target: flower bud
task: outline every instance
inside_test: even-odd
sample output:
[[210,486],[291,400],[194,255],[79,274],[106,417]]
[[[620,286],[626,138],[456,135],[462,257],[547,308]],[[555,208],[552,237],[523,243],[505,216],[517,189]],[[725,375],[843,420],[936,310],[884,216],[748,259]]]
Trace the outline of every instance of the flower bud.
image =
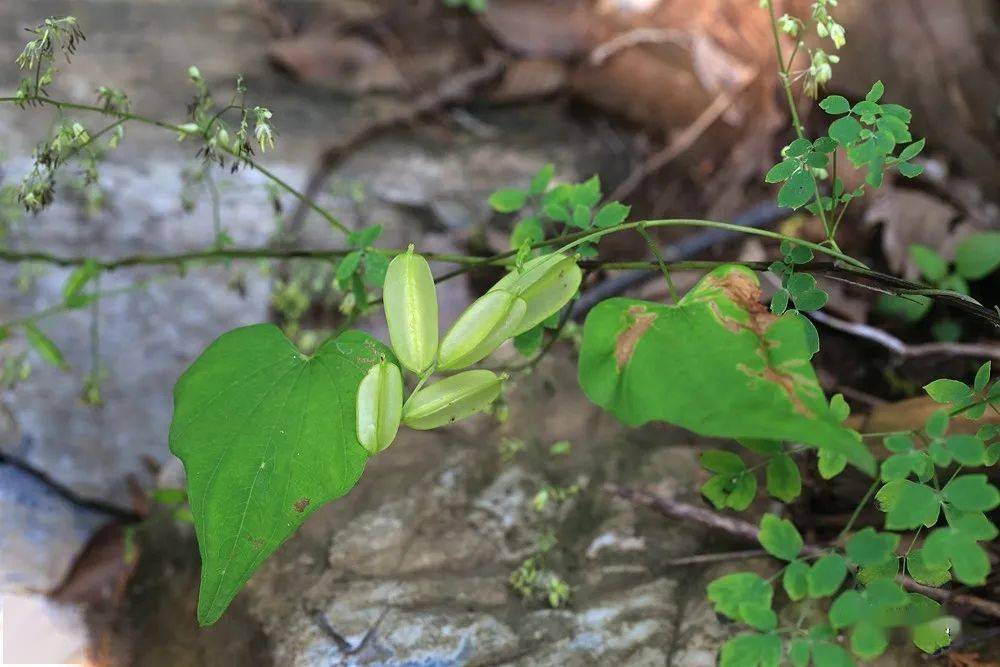
[[389,446],[395,437],[401,420],[403,384],[399,368],[390,362],[384,360],[372,366],[359,385],[356,409],[356,419],[358,440],[371,455],[376,454]]
[[413,252],[412,244],[407,252],[396,256],[389,264],[384,283],[383,297],[384,307],[392,348],[403,366],[418,374],[425,372],[434,362],[438,344],[438,309],[434,282],[428,262],[420,255]]
[[502,383],[506,375],[498,376],[489,370],[477,369],[456,374],[420,389],[410,396],[403,407],[403,422],[411,428],[421,430],[432,429],[461,419],[486,409],[500,394]]
[[505,340],[511,337],[523,318],[527,306],[524,300],[507,291],[493,289],[472,303],[459,317],[445,336],[440,346],[438,368],[442,370],[454,370],[464,368],[479,361],[489,355]]
[[533,328],[558,311],[576,294],[582,279],[582,272],[576,262],[576,258],[554,253],[533,259],[523,265],[520,271],[515,270],[500,280],[491,290],[508,290],[526,301],[526,311],[520,322],[511,335],[518,335]]

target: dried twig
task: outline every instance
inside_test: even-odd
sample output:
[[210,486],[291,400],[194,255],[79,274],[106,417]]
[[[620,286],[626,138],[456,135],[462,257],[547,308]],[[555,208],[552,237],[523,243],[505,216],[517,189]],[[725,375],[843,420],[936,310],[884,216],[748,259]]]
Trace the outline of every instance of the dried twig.
[[670,140],[665,147],[651,156],[629,174],[608,198],[611,202],[627,199],[645,179],[668,164],[686,151],[730,108],[740,93],[748,87],[750,83],[756,79],[757,73],[745,77],[735,88],[720,93],[708,107],[693,121]]
[[911,345],[880,329],[865,324],[846,321],[816,310],[808,314],[811,318],[836,330],[872,341],[903,357],[916,357],[941,354],[945,355],[990,358],[1000,360],[1000,346],[987,343],[958,343],[946,342],[917,344]]
[[[758,526],[738,518],[726,516],[706,508],[685,503],[644,491],[605,483],[603,488],[607,492],[635,504],[650,508],[670,517],[686,520],[717,530],[744,541],[758,543]],[[919,593],[943,603],[967,607],[988,616],[1000,619],[1000,603],[964,593],[956,593],[946,590],[922,585],[906,576],[899,578],[901,585],[908,590]],[[815,555],[825,551],[823,546],[811,544],[806,544],[801,551],[808,555]]]
[[[366,142],[389,131],[412,122],[425,115],[467,100],[478,87],[497,77],[505,67],[505,59],[499,56],[491,56],[482,65],[463,71],[446,80],[436,89],[416,99],[413,103],[401,107],[383,116],[374,118],[356,129],[344,135],[341,139],[324,150],[303,191],[305,201],[314,200],[328,177],[346,156]],[[289,217],[286,227],[286,242],[294,241],[309,211],[309,206],[300,201]]]
[[672,43],[687,49],[691,49],[691,34],[683,31],[674,29],[642,28],[637,28],[623,32],[600,44],[592,50],[589,56],[589,63],[594,66],[602,65],[607,59],[621,51],[638,45]]

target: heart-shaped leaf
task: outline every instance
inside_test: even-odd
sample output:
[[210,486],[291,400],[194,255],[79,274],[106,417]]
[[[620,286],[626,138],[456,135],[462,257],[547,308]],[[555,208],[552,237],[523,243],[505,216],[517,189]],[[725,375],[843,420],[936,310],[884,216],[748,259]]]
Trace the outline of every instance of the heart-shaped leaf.
[[322,345],[312,357],[303,354],[272,324],[260,324],[233,330],[216,339],[180,378],[174,390],[174,414],[170,432],[170,449],[184,464],[202,563],[198,619],[203,626],[215,622],[259,565],[316,509],[352,489],[363,471],[368,455],[357,439],[355,408],[358,385],[370,367],[385,357],[395,360],[388,348],[361,331],[348,331]]
[[672,423],[706,436],[786,440],[809,444],[842,456],[869,475],[875,472],[874,458],[855,432],[841,425],[826,400],[812,368],[801,316],[791,312],[778,318],[759,302],[760,288],[756,274],[740,265],[725,265],[706,275],[675,307],[621,297],[603,301],[591,311],[586,320],[579,367],[580,383],[589,398],[631,426],[655,420]]

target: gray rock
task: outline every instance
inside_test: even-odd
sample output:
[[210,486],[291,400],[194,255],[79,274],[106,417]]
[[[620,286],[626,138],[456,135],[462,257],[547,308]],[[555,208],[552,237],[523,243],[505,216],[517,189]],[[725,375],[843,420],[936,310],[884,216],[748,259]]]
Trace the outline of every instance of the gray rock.
[[54,491],[41,481],[14,466],[0,464],[0,554],[0,594],[47,593],[56,588],[64,579],[73,563],[93,532],[110,519],[106,515],[79,507]]

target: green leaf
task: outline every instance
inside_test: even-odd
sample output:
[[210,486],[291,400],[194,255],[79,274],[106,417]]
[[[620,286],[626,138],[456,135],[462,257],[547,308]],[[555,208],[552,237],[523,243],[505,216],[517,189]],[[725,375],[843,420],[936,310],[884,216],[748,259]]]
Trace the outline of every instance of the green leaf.
[[991,510],[1000,505],[1000,493],[989,481],[986,475],[982,474],[962,475],[951,480],[942,490],[942,494],[945,500],[958,510],[974,512],[983,512]]
[[522,190],[514,188],[504,188],[496,191],[491,194],[489,198],[489,203],[494,210],[500,213],[511,213],[519,210],[527,203],[527,193]]
[[591,212],[589,207],[577,204],[573,209],[571,221],[570,221],[573,226],[583,229],[587,229],[591,224]]
[[785,454],[777,454],[769,461],[766,470],[766,486],[768,494],[784,502],[791,502],[800,495],[802,485],[801,476],[797,465],[791,457]]
[[516,336],[513,340],[515,348],[524,356],[530,356],[539,350],[542,344],[543,340],[544,325],[541,324],[523,333]]
[[959,532],[964,534],[977,541],[993,541],[1000,533],[994,523],[982,512],[970,512],[958,510],[951,506],[945,506],[945,514],[949,526]]
[[889,639],[885,631],[874,623],[860,623],[854,626],[850,636],[850,643],[852,651],[858,656],[867,660],[875,658],[882,654],[888,646]]
[[874,84],[866,96],[865,100],[872,103],[877,102],[881,99],[884,93],[884,86],[880,79],[874,83]]
[[811,598],[827,597],[833,595],[840,587],[847,573],[847,566],[845,560],[838,554],[832,553],[823,556],[811,567],[807,576],[808,593]]
[[934,563],[929,563],[924,556],[922,549],[918,549],[911,552],[906,559],[906,565],[909,576],[919,583],[935,587],[940,586],[951,580],[951,574],[948,566]]
[[804,312],[812,312],[821,309],[828,302],[828,294],[821,289],[815,288],[806,291],[793,298],[797,309]]
[[974,586],[983,585],[991,568],[989,557],[979,544],[970,536],[954,529],[942,528],[932,532],[925,542],[922,548],[926,564],[936,568],[950,564],[957,580],[962,583]]
[[783,153],[789,157],[800,157],[805,155],[812,150],[812,143],[808,140],[803,138],[799,138],[794,140],[784,149]]
[[798,160],[794,158],[788,158],[775,165],[769,170],[765,176],[765,182],[770,183],[776,183],[785,181],[799,168],[800,164]]
[[921,525],[931,528],[937,521],[940,510],[940,500],[936,492],[928,486],[907,480],[896,480],[885,484],[875,496],[881,510],[886,513],[885,526],[891,530],[903,530],[916,528]]
[[[946,434],[950,418],[947,409],[940,408],[929,416],[925,424],[925,433],[932,438],[942,438]],[[911,440],[909,449],[914,448]]]
[[851,105],[845,97],[838,95],[830,95],[818,104],[826,113],[834,115],[849,113],[851,109]]
[[740,511],[745,510],[752,502],[756,495],[757,483],[755,476],[747,471],[735,475],[725,474],[718,474],[709,479],[701,488],[701,492],[718,509],[730,508]]
[[851,658],[848,652],[837,644],[826,642],[822,642],[813,646],[813,658],[815,667],[855,667],[855,663]]
[[914,645],[925,653],[932,654],[951,645],[953,637],[957,635],[960,628],[960,623],[956,618],[949,616],[944,616],[916,626],[912,630],[912,640]]
[[87,259],[83,264],[74,270],[68,278],[63,287],[63,297],[65,302],[70,302],[74,297],[80,293],[82,289],[100,273],[99,265],[92,259]]
[[799,560],[794,560],[787,566],[783,575],[782,584],[786,593],[791,600],[796,601],[803,599],[806,595],[808,591],[808,583],[807,579],[809,570],[809,565],[803,561]]
[[974,391],[979,392],[984,391],[991,377],[991,361],[987,361],[979,367],[975,376],[973,387]]
[[899,558],[892,556],[883,562],[859,568],[856,574],[857,581],[864,585],[868,585],[878,580],[895,578],[899,573]]
[[854,590],[846,590],[836,598],[829,609],[828,616],[830,623],[835,629],[839,629],[851,626],[859,621],[866,609],[866,603],[861,594]]
[[337,266],[335,278],[343,289],[358,269],[363,255],[363,251],[356,250],[345,256]]
[[793,298],[815,287],[816,283],[816,279],[811,274],[805,273],[795,273],[789,277],[784,287],[789,291]]
[[871,566],[883,563],[892,557],[899,542],[899,535],[888,533],[879,533],[874,528],[868,527],[863,529],[851,537],[846,546],[846,552],[849,559],[858,566]]
[[980,466],[984,464],[986,451],[985,445],[980,439],[973,435],[958,434],[949,437],[944,441],[944,445],[955,461],[966,466]]
[[850,415],[850,407],[843,395],[839,393],[831,397],[830,404],[831,411],[837,420],[841,422],[845,421]]
[[63,370],[67,370],[69,367],[61,352],[54,342],[45,335],[41,330],[33,321],[29,320],[23,324],[24,333],[28,342],[43,360]]
[[925,145],[926,141],[925,139],[921,139],[914,142],[905,147],[901,152],[898,159],[902,162],[906,162],[918,156],[922,151]]
[[779,289],[773,295],[769,307],[772,313],[776,315],[782,315],[787,309],[789,304],[790,296],[789,292],[784,289]]
[[901,175],[907,178],[914,178],[922,174],[924,170],[923,166],[913,164],[909,162],[900,162],[895,165]]
[[743,622],[756,630],[767,631],[774,630],[777,626],[777,616],[773,610],[768,607],[760,605],[744,603],[740,605],[739,612]]
[[741,572],[722,576],[712,581],[707,588],[708,599],[713,603],[715,611],[737,621],[743,620],[739,610],[741,605],[753,605],[770,608],[773,597],[773,590],[770,584],[757,574],[746,572]]
[[883,116],[878,119],[876,123],[878,130],[885,133],[893,139],[893,147],[898,144],[907,143],[912,141],[912,136],[909,131],[908,125],[900,119],[892,116]]
[[789,643],[788,650],[788,654],[789,660],[794,667],[808,667],[810,655],[810,643],[804,639],[794,639]]
[[703,467],[712,472],[722,474],[738,474],[746,470],[746,466],[742,459],[737,455],[730,452],[719,450],[710,450],[701,454],[700,461]]
[[610,202],[601,208],[594,218],[593,225],[599,228],[605,228],[615,226],[624,222],[628,216],[631,208],[618,202]]
[[939,254],[929,247],[918,244],[912,244],[909,248],[909,254],[910,258],[928,280],[935,283],[943,279],[948,273],[948,263]]
[[350,233],[349,238],[349,242],[354,248],[363,249],[373,245],[380,236],[383,230],[381,225],[375,224]]
[[852,109],[852,113],[860,116],[862,121],[867,124],[873,124],[877,116],[881,113],[881,109],[879,105],[873,102],[866,100],[856,103]]
[[554,164],[548,163],[541,168],[532,179],[529,189],[530,195],[538,195],[544,193],[554,175],[555,169]]
[[378,252],[366,252],[364,259],[364,282],[370,287],[380,287],[384,285],[386,273],[388,269],[389,261],[388,257]]
[[761,519],[758,539],[765,550],[772,555],[782,560],[789,561],[795,560],[803,548],[803,540],[795,526],[789,521],[772,514],[765,514]]
[[254,571],[314,510],[352,489],[362,472],[369,455],[356,438],[356,402],[358,386],[370,367],[385,357],[395,361],[390,350],[364,332],[350,330],[323,344],[311,358],[299,352],[274,325],[262,324],[231,330],[212,343],[179,379],[174,391],[174,412],[169,439],[171,451],[183,461],[203,566],[197,617],[203,626],[216,621]]
[[771,633],[767,634],[741,634],[727,641],[723,646],[720,652],[719,663],[720,667],[778,667],[781,661],[782,647],[781,640],[778,635]]
[[607,299],[593,308],[586,319],[579,365],[579,380],[587,396],[628,425],[639,425],[653,420],[669,422],[710,437],[755,438],[801,442],[840,454],[868,474],[875,474],[875,460],[856,432],[842,426],[831,411],[809,362],[810,353],[799,316],[771,317],[759,302],[760,290],[757,275],[744,267],[728,265],[713,270],[674,306],[623,298]]
[[942,403],[953,403],[965,400],[972,396],[972,389],[964,383],[953,379],[939,379],[931,382],[923,387],[926,392],[935,402]]
[[785,183],[779,191],[777,201],[779,206],[797,209],[808,203],[815,194],[816,188],[815,178],[809,171],[797,171]]
[[930,310],[932,303],[931,298],[921,295],[913,295],[901,296],[881,294],[876,304],[876,310],[880,315],[911,323],[916,322],[923,318]]
[[978,280],[985,277],[1000,267],[1000,231],[991,231],[972,234],[964,238],[957,246],[955,255],[956,269],[960,275],[971,280]]
[[570,198],[570,202],[574,207],[578,206],[582,206],[588,209],[596,205],[601,200],[601,186],[599,176],[595,175],[583,183],[574,186]]
[[511,232],[510,243],[512,249],[520,248],[525,243],[532,245],[544,240],[544,230],[540,219],[536,216],[532,216],[518,221]]
[[845,146],[858,139],[862,128],[859,122],[853,116],[845,116],[833,122],[830,127],[828,132],[829,136],[840,144]]
[[818,469],[822,478],[827,480],[832,479],[838,475],[845,469],[847,462],[847,457],[836,453],[826,449],[820,449],[818,457]]

